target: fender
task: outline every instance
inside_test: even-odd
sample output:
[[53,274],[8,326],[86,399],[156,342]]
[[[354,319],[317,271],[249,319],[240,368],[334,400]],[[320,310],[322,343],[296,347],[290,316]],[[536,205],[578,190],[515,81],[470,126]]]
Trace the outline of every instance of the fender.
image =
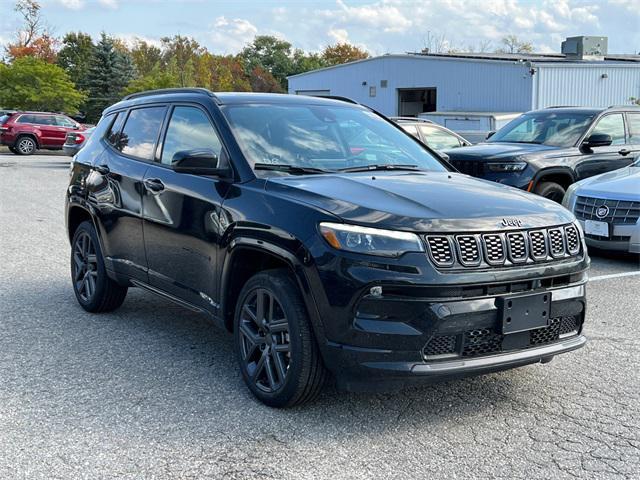
[[533,191],[537,186],[542,178],[549,175],[554,175],[558,174],[567,176],[571,178],[571,183],[573,183],[577,180],[573,172],[570,168],[566,167],[549,167],[538,171],[534,176],[528,189],[528,191]]
[[220,286],[219,295],[221,316],[227,319],[227,314],[234,309],[234,305],[227,305],[227,297],[232,271],[231,267],[237,254],[245,250],[252,250],[265,253],[283,262],[290,268],[301,291],[303,300],[309,314],[319,347],[323,350],[326,343],[326,338],[315,298],[307,276],[306,269],[310,266],[311,257],[301,242],[298,250],[294,253],[273,243],[260,239],[240,236],[235,238],[229,243],[220,274]]

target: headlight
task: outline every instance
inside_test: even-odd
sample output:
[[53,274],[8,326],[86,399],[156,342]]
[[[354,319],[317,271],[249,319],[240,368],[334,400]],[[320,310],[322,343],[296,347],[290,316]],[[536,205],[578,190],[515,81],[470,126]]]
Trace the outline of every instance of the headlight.
[[573,210],[573,200],[575,196],[575,192],[578,187],[578,183],[573,183],[567,189],[562,201],[562,205],[566,208],[570,210]]
[[488,167],[490,171],[495,172],[519,172],[525,169],[528,163],[524,162],[500,162],[498,163],[488,163]]
[[331,223],[321,223],[319,227],[321,234],[330,245],[338,250],[382,256],[397,257],[407,252],[424,252],[424,247],[419,237],[413,233],[385,230],[351,225]]

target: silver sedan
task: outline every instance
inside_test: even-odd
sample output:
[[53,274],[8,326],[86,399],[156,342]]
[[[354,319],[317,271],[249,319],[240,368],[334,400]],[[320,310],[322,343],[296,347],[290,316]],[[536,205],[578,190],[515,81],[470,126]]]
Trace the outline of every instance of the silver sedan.
[[640,157],[631,165],[621,169],[591,177],[571,185],[567,191],[563,201],[563,205],[574,212],[584,230],[587,244],[593,247],[605,250],[627,251],[633,253],[640,253]]

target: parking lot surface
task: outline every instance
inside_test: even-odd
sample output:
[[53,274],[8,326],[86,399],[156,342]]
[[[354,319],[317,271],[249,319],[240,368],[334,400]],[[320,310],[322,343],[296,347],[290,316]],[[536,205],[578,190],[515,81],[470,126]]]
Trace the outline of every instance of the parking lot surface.
[[410,389],[392,395],[350,395],[328,387],[316,403],[290,410],[274,410],[257,403],[246,390],[235,363],[231,336],[197,315],[142,291],[132,288],[122,308],[112,314],[88,315],[76,303],[69,280],[69,247],[64,230],[63,201],[68,175],[69,158],[55,155],[23,157],[0,153],[0,478],[297,478],[509,478],[640,478],[640,275],[609,276],[640,271],[637,257],[593,258],[586,332],[590,342],[581,350],[555,358],[553,362],[475,378]]

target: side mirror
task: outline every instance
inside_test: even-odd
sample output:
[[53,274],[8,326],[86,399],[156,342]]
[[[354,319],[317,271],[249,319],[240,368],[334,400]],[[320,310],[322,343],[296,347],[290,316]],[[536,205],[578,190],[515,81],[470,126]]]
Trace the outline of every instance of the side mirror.
[[436,152],[439,154],[442,159],[448,162],[450,162],[450,158],[449,155],[441,151]]
[[171,165],[176,173],[182,173],[200,175],[224,176],[228,173],[228,169],[224,168],[219,168],[219,160],[217,155],[210,149],[195,149],[193,150],[179,151],[174,154]]
[[493,131],[489,131],[486,135],[485,139],[487,140],[491,138],[496,132],[494,129]]
[[581,146],[586,149],[590,150],[594,147],[609,146],[612,144],[612,137],[607,134],[600,134],[596,133],[591,135],[584,140]]

